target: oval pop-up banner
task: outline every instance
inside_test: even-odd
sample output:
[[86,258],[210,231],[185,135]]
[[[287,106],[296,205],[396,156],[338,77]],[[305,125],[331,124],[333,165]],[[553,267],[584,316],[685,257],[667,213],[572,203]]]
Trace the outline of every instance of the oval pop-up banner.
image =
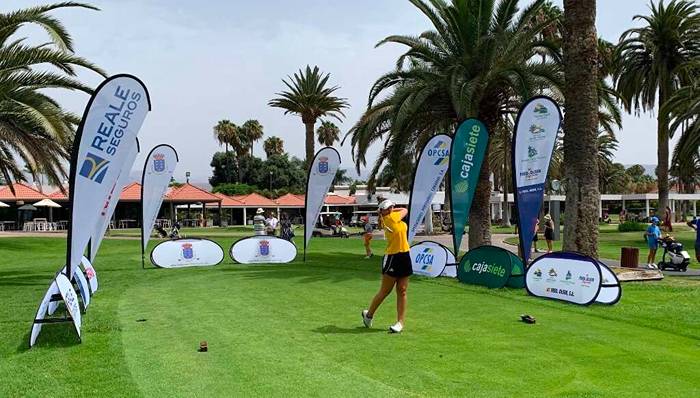
[[535,296],[569,302],[582,305],[588,305],[594,302],[600,293],[602,281],[601,270],[597,261],[589,257],[577,253],[565,252],[557,252],[544,255],[538,258],[531,264],[526,273],[525,282],[528,293]]
[[457,269],[459,265],[453,252],[448,248],[443,245],[447,251],[448,255],[447,259],[447,263],[443,272],[440,276],[455,278],[457,278]]
[[445,269],[449,257],[447,249],[438,243],[430,241],[425,241],[414,244],[410,249],[410,255],[412,262],[413,274],[430,277],[437,277],[441,275]]
[[504,249],[494,246],[484,245],[471,250],[464,255],[457,270],[457,276],[460,281],[464,283],[486,286],[490,288],[503,288],[508,282],[512,272],[512,262],[511,253]]
[[162,268],[176,268],[217,265],[223,261],[224,257],[224,251],[218,243],[207,239],[199,238],[184,238],[173,240],[165,241],[158,244],[151,253],[151,262],[156,266]]
[[619,280],[614,272],[606,265],[598,260],[598,265],[601,271],[602,280],[601,283],[601,289],[595,301],[599,303],[612,305],[617,303],[620,299],[622,294],[621,286]]
[[294,260],[297,254],[297,249],[295,245],[287,240],[271,236],[254,236],[239,240],[232,245],[229,252],[232,259],[238,263],[247,264],[271,264],[288,263]]

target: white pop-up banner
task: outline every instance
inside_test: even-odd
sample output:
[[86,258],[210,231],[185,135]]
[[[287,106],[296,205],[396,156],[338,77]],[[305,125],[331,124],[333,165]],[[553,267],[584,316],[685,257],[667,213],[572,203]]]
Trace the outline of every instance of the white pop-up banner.
[[136,137],[150,108],[150,99],[145,85],[136,77],[129,75],[116,75],[105,80],[95,91],[87,106],[76,135],[71,163],[70,180],[70,201],[71,221],[68,231],[68,245],[66,267],[66,275],[72,275],[72,269],[79,264],[87,245],[95,230],[95,219],[100,217],[105,204],[104,200],[114,188],[120,175],[124,170],[130,154],[136,144]]
[[140,151],[140,147],[138,139],[136,137],[136,145],[132,146],[124,162],[123,167],[115,183],[104,200],[102,210],[95,220],[95,228],[90,239],[90,248],[89,252],[90,261],[94,261],[98,250],[104,237],[119,200],[122,191],[129,181],[129,175],[137,155]]
[[165,194],[170,182],[172,176],[179,160],[177,153],[172,146],[165,144],[160,144],[152,149],[146,158],[143,170],[141,186],[142,220],[141,224],[142,266],[143,265],[146,248]]
[[307,247],[310,240],[326,195],[330,188],[335,176],[341,162],[339,153],[333,147],[325,147],[317,152],[310,166],[308,174],[305,202],[304,260],[305,260]]
[[31,331],[29,344],[30,348],[34,345],[44,323],[52,323],[51,319],[44,319],[48,313],[50,305],[53,301],[55,296],[59,294],[64,302],[68,317],[62,319],[68,322],[72,322],[79,338],[81,337],[81,315],[78,296],[69,280],[63,273],[59,273],[51,284],[40,304],[33,322]]
[[452,141],[451,137],[441,134],[433,137],[424,147],[422,151],[414,173],[412,188],[410,195],[409,208],[408,240],[409,244],[412,242],[418,228],[425,218],[431,216],[432,201],[442,182],[449,166],[450,149]]

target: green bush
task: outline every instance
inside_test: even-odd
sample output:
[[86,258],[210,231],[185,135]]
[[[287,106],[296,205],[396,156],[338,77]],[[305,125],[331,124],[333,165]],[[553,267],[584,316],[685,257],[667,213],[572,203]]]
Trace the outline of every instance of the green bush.
[[618,225],[618,231],[621,232],[631,232],[646,231],[647,227],[646,224],[634,221],[627,221]]

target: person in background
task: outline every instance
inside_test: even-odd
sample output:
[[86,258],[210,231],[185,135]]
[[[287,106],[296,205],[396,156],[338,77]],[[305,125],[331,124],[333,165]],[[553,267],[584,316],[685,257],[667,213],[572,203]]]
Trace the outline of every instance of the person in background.
[[266,225],[266,230],[267,234],[271,236],[275,236],[276,234],[276,229],[280,221],[276,218],[276,214],[272,211],[269,218],[267,218],[265,223]]
[[266,234],[265,222],[266,222],[264,215],[264,211],[262,208],[258,208],[255,215],[253,219],[254,234],[260,236]]
[[623,208],[620,213],[619,216],[619,221],[620,223],[624,223],[626,221],[627,213],[626,209]]
[[364,233],[363,237],[364,245],[366,251],[366,255],[365,259],[370,259],[373,255],[371,247],[371,242],[373,238],[373,234],[374,228],[369,219],[369,215],[364,220]]
[[548,249],[547,248],[547,253],[551,253],[553,251],[554,229],[554,224],[552,219],[550,215],[546,214],[544,217],[545,224],[545,228],[544,235]]
[[295,235],[293,231],[293,226],[286,212],[282,212],[280,219],[280,238],[284,239],[293,243],[293,239]]
[[665,209],[663,219],[663,225],[665,229],[665,231],[670,233],[673,232],[672,221],[672,213],[671,209],[667,206]]
[[535,223],[534,232],[532,243],[534,250],[535,253],[540,253],[540,251],[537,247],[539,227],[539,222],[540,222],[539,218],[537,218]]
[[647,229],[645,235],[649,251],[647,259],[647,267],[653,269],[658,268],[655,262],[655,258],[658,247],[660,236],[661,238],[661,231],[659,227],[658,228],[659,220],[656,216],[651,218],[651,223]]
[[405,322],[405,315],[407,303],[407,292],[409,277],[413,274],[412,261],[409,253],[410,249],[407,239],[407,225],[403,220],[408,212],[406,208],[395,209],[393,201],[385,200],[379,204],[380,219],[382,220],[387,241],[386,258],[382,268],[382,277],[380,289],[372,299],[369,309],[362,311],[362,319],[365,327],[371,327],[375,312],[396,285],[397,303],[397,322],[389,328],[390,333],[400,333],[403,329]]
[[700,261],[700,219],[695,216],[694,216],[692,220],[687,223],[690,227],[696,231],[696,237],[694,246],[695,250],[696,259],[699,263]]

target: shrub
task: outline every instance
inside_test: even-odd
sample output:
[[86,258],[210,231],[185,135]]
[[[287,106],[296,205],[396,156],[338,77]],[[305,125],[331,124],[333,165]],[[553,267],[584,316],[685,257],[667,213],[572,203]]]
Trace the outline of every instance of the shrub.
[[647,227],[645,224],[639,222],[633,221],[627,221],[618,225],[618,231],[621,232],[633,232],[646,231]]

